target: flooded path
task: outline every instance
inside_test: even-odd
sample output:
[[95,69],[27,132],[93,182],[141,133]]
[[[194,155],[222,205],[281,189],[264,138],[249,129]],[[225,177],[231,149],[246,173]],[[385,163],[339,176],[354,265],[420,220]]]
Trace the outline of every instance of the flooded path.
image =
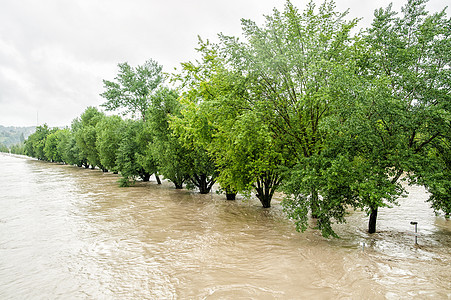
[[[284,217],[276,198],[272,209],[263,209],[257,200],[226,201],[224,196],[215,194],[203,195],[185,190],[175,190],[172,184],[139,183],[129,188],[118,188],[116,175],[0,154],[0,299],[310,299],[403,299],[420,298],[451,299],[451,221],[446,221],[442,216],[436,217],[425,201],[427,195],[422,187],[409,187],[410,197],[400,200],[401,206],[380,211],[378,221],[378,233],[369,236],[365,231],[368,218],[361,212],[352,213],[347,224],[335,226],[341,239],[326,240],[314,229],[300,235]],[[418,241],[420,246],[414,246],[413,227],[409,221],[417,221],[420,234]]]

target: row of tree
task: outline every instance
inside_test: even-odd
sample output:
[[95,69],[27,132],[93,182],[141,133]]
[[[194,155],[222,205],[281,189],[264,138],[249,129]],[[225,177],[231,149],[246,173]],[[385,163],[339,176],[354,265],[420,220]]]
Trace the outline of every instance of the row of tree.
[[0,144],[0,152],[9,152],[9,148],[3,144]]
[[326,1],[317,8],[312,0],[302,13],[288,1],[283,11],[274,10],[262,27],[250,20],[242,20],[244,40],[220,34],[216,45],[199,40],[200,61],[182,63],[182,70],[171,77],[173,89],[165,88],[162,67],[152,60],[135,68],[125,63],[119,65],[119,72],[114,81],[104,81],[105,110],[118,111],[131,118],[125,120],[117,116],[107,116],[91,106],[67,129],[50,129],[42,125],[25,143],[26,154],[37,158],[118,172],[122,175],[121,185],[125,185],[139,177],[147,181],[150,174],[161,175],[180,188],[185,184],[198,188],[201,193],[208,193],[216,181],[232,200],[235,193],[255,194],[265,208],[269,206],[276,190],[284,192],[283,207],[298,229],[306,230],[309,216],[317,218],[318,227],[324,236],[336,236],[332,227],[333,222],[344,222],[348,209],[364,209],[369,215],[369,233],[375,232],[378,209],[396,204],[396,200],[406,192],[399,181],[404,180],[425,185],[431,195],[429,201],[437,212],[441,210],[448,216],[451,212],[451,154],[450,75],[451,23],[444,11],[433,14],[425,12],[425,0],[409,0],[399,16],[389,8],[376,10],[371,28],[354,34],[358,20],[347,21],[344,13],[336,12],[334,1]]

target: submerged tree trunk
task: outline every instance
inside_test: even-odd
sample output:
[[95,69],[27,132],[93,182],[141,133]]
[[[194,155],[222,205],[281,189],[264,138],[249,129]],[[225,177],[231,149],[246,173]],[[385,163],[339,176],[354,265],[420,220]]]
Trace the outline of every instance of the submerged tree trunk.
[[278,174],[270,172],[265,172],[256,182],[255,188],[257,192],[256,197],[261,201],[263,208],[267,208],[271,207],[271,201],[275,191],[279,185],[281,177]]
[[226,199],[229,200],[236,200],[236,193],[230,192],[232,193],[226,193]]
[[144,182],[148,182],[150,178],[151,174],[149,173],[144,172],[144,173],[140,175],[140,176]]
[[199,174],[194,174],[191,179],[191,180],[195,186],[199,188],[199,193],[202,194],[208,194],[210,191],[215,181],[213,176],[209,179],[207,175],[206,174],[202,174],[198,175]]
[[199,189],[200,194],[206,194],[210,191],[209,190],[207,186],[207,176],[205,174],[201,174],[198,178],[199,179],[197,183],[198,183],[197,185]]
[[229,187],[226,187],[225,189],[226,195],[226,199],[229,200],[235,200],[236,196],[236,192]]
[[257,197],[260,201],[264,209],[265,208],[270,208],[271,206],[271,202],[272,196],[262,191],[256,194]]
[[168,179],[171,180],[174,184],[176,189],[182,189],[183,187],[183,183],[185,182],[186,178],[183,177],[178,174],[177,174],[173,177]]
[[157,173],[154,174],[154,175],[156,179],[157,183],[157,184],[161,184],[161,181]]
[[371,234],[376,232],[376,224],[378,209],[377,207],[375,208],[371,208],[370,217],[369,219],[368,232]]
[[[370,233],[371,234],[376,232],[376,226],[378,210],[378,206],[374,206],[370,205],[370,215],[368,227],[368,233]],[[392,177],[391,183],[393,184],[397,184],[396,183],[399,179],[403,173],[403,169],[398,169],[396,174],[393,179]]]
[[226,199],[229,200],[234,200],[236,199],[236,195],[237,193],[232,190],[233,189],[227,188],[225,189],[226,193]]

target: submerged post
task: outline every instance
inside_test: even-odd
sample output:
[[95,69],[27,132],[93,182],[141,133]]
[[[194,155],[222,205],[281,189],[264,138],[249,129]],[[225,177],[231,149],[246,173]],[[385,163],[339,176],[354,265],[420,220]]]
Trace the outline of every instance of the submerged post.
[[413,221],[411,222],[410,223],[410,224],[415,226],[415,245],[419,244],[417,242],[417,225],[418,223]]

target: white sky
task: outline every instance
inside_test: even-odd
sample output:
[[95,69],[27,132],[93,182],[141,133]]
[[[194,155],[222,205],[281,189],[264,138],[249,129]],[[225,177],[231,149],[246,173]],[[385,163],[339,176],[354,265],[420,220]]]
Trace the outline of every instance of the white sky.
[[[113,80],[117,73],[117,64],[126,61],[134,67],[152,58],[164,66],[164,72],[171,72],[183,62],[197,58],[195,50],[198,34],[204,39],[215,40],[218,33],[238,36],[241,31],[240,18],[248,18],[263,24],[263,14],[269,15],[274,7],[283,10],[285,0],[231,0],[225,1],[203,0],[9,0],[0,0],[0,126],[29,126],[46,123],[50,126],[67,126],[89,106],[98,106],[105,101],[99,94],[103,92],[102,79]],[[396,12],[407,1],[371,0],[336,0],[338,12],[350,9],[349,18],[363,17],[360,26],[367,27],[371,22],[374,10],[393,2]],[[426,7],[432,13],[444,8],[448,2],[444,0],[430,0]],[[291,0],[302,11],[309,0]]]

